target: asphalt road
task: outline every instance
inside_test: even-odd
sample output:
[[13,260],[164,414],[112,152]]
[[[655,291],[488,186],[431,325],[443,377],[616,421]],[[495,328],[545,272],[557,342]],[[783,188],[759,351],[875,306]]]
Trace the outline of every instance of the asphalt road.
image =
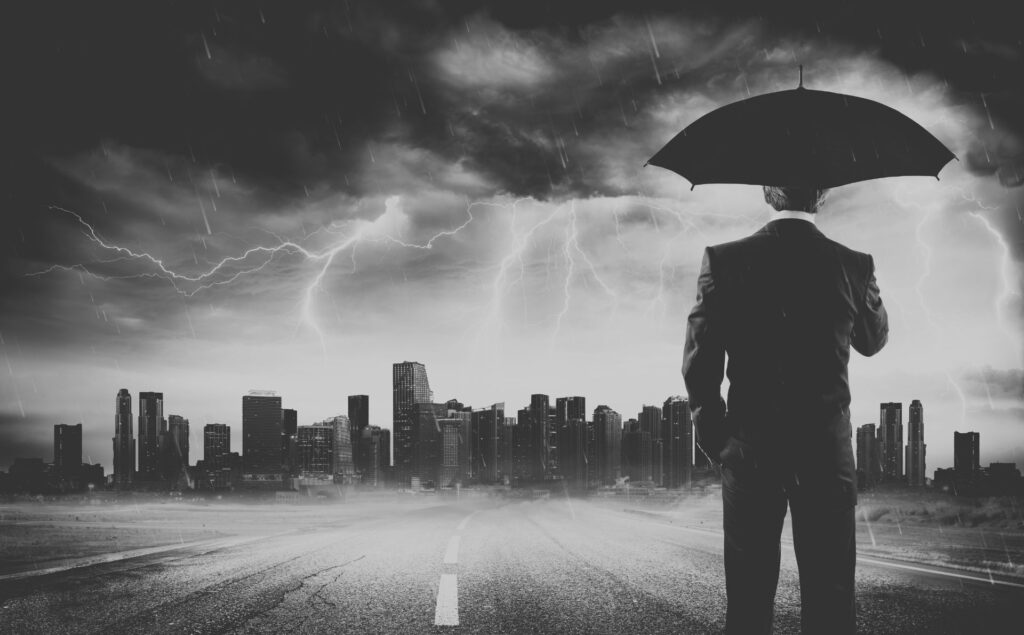
[[[327,514],[322,522],[288,532],[215,541],[42,575],[0,579],[0,633],[567,633],[708,633],[722,629],[725,603],[720,531],[712,526],[680,526],[652,513],[624,509],[623,504],[554,499],[545,501],[453,503],[395,508],[335,521]],[[978,575],[865,557],[858,565],[859,631],[866,633],[1019,633],[1024,625],[1024,585],[994,583]],[[799,588],[792,550],[784,550],[775,624],[777,633],[799,632]]]

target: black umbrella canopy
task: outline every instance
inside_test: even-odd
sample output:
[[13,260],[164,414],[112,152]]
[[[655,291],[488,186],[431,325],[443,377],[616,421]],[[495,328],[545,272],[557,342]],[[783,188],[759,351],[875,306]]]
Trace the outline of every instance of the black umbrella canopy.
[[920,125],[896,110],[875,101],[844,94],[806,89],[802,87],[753,97],[721,107],[705,115],[683,130],[650,159],[648,163],[675,171],[693,184],[720,183],[828,188],[881,177],[916,175],[937,177],[943,166],[956,156]]

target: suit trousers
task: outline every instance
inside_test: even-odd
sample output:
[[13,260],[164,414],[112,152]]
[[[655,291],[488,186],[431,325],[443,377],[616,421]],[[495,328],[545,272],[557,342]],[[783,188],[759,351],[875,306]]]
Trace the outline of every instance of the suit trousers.
[[799,474],[740,465],[722,468],[725,547],[724,552],[727,594],[726,632],[730,634],[771,634],[780,561],[780,542],[787,505],[792,513],[793,544],[798,564],[801,596],[801,632],[805,634],[843,634],[855,632],[854,580],[856,556],[854,507],[846,500],[839,500],[814,486],[802,485]]

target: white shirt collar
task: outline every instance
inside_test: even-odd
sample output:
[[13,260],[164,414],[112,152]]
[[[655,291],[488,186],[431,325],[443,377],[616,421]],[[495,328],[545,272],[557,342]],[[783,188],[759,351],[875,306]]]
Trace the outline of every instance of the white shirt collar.
[[783,219],[800,219],[815,224],[816,222],[816,214],[806,213],[808,212],[786,210],[780,211],[776,211],[772,210],[770,216],[770,221],[773,221]]

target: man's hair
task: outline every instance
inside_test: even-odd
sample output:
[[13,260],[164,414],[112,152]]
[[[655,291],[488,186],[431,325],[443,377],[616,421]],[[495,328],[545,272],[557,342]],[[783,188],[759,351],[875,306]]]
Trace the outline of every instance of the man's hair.
[[826,197],[829,190],[806,187],[764,186],[763,190],[765,201],[777,211],[787,210],[816,213]]

